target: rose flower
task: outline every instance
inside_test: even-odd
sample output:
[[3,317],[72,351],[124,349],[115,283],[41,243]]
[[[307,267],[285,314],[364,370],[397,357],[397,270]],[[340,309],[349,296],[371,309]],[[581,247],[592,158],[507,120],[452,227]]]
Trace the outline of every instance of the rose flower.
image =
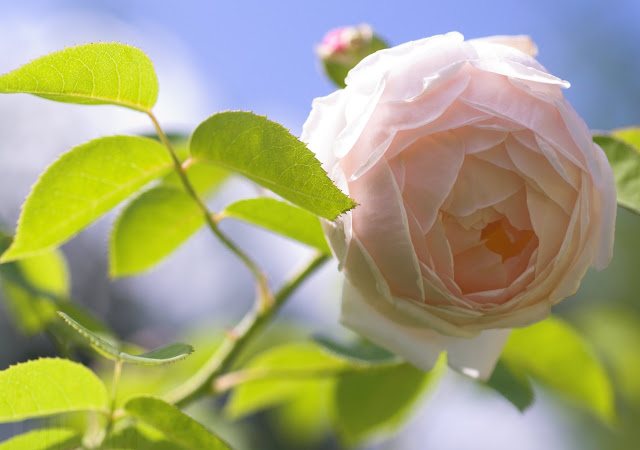
[[588,267],[605,268],[612,256],[616,198],[612,171],[602,150],[593,143],[589,130],[562,95],[568,83],[552,75],[534,59],[536,48],[527,37],[496,37],[466,41],[456,32],[408,43],[370,55],[349,72],[345,89],[315,100],[301,136],[337,185],[360,205],[352,211],[324,225],[328,239],[345,275],[341,321],[347,326],[426,371],[432,368],[441,352],[446,350],[450,366],[471,375],[488,378],[512,327],[523,327],[547,317],[552,305],[575,293]]

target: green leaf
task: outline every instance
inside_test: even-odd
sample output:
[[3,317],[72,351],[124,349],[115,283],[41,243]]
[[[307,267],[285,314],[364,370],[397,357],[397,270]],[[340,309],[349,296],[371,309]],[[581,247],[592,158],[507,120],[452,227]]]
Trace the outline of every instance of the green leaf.
[[115,136],[97,139],[75,148],[63,155],[47,169],[33,188],[24,205],[18,224],[16,236],[11,246],[0,259],[0,263],[29,256],[55,247],[68,239],[150,181],[167,173],[172,168],[172,161],[166,149],[156,141],[144,138],[123,136]]
[[[623,140],[613,136],[600,135],[594,136],[594,141],[602,147],[613,170],[616,188],[618,204],[640,215],[640,146],[640,130],[634,131],[628,130],[622,135],[626,138]],[[631,141],[634,137],[636,141]]]
[[640,127],[629,127],[627,128],[622,128],[614,130],[611,133],[614,137],[625,142],[634,147],[640,151]]
[[20,330],[27,335],[32,335],[44,330],[51,321],[55,318],[56,304],[67,300],[69,293],[69,277],[65,257],[59,250],[47,252],[18,261],[0,265],[0,275],[8,309]]
[[114,332],[109,327],[109,326],[94,316],[82,306],[76,303],[70,302],[65,302],[56,304],[57,310],[55,316],[56,320],[54,323],[61,326],[57,328],[63,328],[77,338],[77,332],[69,328],[69,326],[64,322],[59,320],[59,316],[57,311],[61,311],[67,315],[73,317],[94,333],[111,341],[115,341],[116,340]]
[[39,291],[48,293],[59,299],[68,299],[70,291],[70,283],[68,269],[66,259],[63,253],[58,250],[54,250],[24,259],[15,263],[18,266],[24,280],[31,286]]
[[70,286],[68,269],[66,259],[63,253],[58,250],[47,251],[34,256],[23,259],[20,261],[0,265],[0,276],[18,285],[32,293],[50,297],[59,300],[68,299]]
[[581,308],[578,317],[578,322],[585,331],[590,340],[611,368],[616,390],[622,393],[623,397],[636,405],[640,405],[640,354],[638,350],[640,346],[640,314],[632,308],[611,305]]
[[517,408],[520,412],[524,412],[534,402],[534,392],[530,381],[524,374],[520,373],[507,365],[504,361],[499,360],[490,378],[486,383],[490,387],[499,393]]
[[73,450],[81,447],[82,441],[82,437],[76,430],[65,428],[48,428],[46,429],[34,430],[14,437],[0,443],[0,450]]
[[313,247],[329,255],[331,252],[326,242],[318,217],[305,210],[272,198],[257,198],[255,199],[242,200],[228,206],[220,215],[221,218],[230,217],[245,221],[265,228]]
[[615,421],[614,396],[610,380],[601,363],[587,344],[575,330],[557,317],[551,317],[539,323],[522,329],[514,330],[506,344],[502,357],[506,364],[535,378],[550,388],[563,394],[595,414],[608,424]]
[[101,448],[112,450],[188,450],[186,447],[170,441],[159,431],[139,422],[134,425],[112,432],[103,443]]
[[309,389],[301,389],[297,391],[295,396],[277,407],[273,412],[278,431],[284,435],[294,448],[316,448],[318,442],[322,442],[331,428],[329,413],[332,407],[333,395],[335,387],[335,378],[317,379]]
[[271,190],[285,199],[320,216],[333,220],[340,214],[352,209],[356,204],[333,185],[312,152],[301,142],[280,125],[263,117],[247,112],[225,112],[213,115],[198,126],[191,137],[190,146],[191,155],[194,161],[208,161],[219,165],[224,168],[238,173]]
[[395,365],[397,366],[372,368],[365,371],[346,373],[339,378],[335,393],[333,423],[341,438],[348,446],[352,446],[378,433],[391,433],[402,425],[426,388],[436,384],[444,370],[444,365],[440,364],[433,371],[426,373],[408,364]]
[[41,359],[18,364],[0,372],[0,423],[17,421],[25,419],[46,416],[58,413],[80,411],[98,411],[105,412],[108,398],[105,386],[95,374],[82,365],[65,359],[49,358]]
[[84,339],[88,342],[93,349],[107,359],[140,365],[160,365],[178,361],[187,357],[194,351],[192,346],[180,343],[171,344],[140,355],[134,355],[121,351],[115,346],[79,323],[63,312],[58,311],[58,315]]
[[143,52],[133,47],[117,43],[95,43],[73,47],[41,57],[7,74],[0,76],[0,93],[29,93],[48,99],[63,102],[85,104],[113,104],[144,112],[149,111],[156,102],[158,91],[157,78],[151,62]]
[[117,277],[136,274],[154,266],[178,247],[202,226],[205,220],[203,213],[193,199],[182,189],[166,186],[158,186],[143,193],[128,204],[115,223],[111,236],[110,249],[110,276]]
[[313,343],[309,342],[288,344],[276,347],[261,354],[246,365],[244,373],[257,375],[255,379],[251,376],[234,390],[226,406],[226,413],[234,419],[248,415],[260,410],[287,402],[306,392],[326,389],[326,383],[333,383],[332,379],[343,369],[349,367],[347,363],[327,353]]
[[313,336],[314,341],[327,351],[336,356],[359,364],[370,365],[389,364],[398,363],[401,361],[398,356],[370,342],[363,339],[359,339],[355,341],[347,343],[339,342],[327,337],[321,336]]
[[160,365],[175,362],[185,358],[194,352],[194,348],[190,345],[179,343],[174,343],[150,351],[138,356],[129,354],[121,351],[121,359],[126,362],[135,363],[139,365]]
[[184,413],[174,406],[167,403],[160,399],[148,396],[144,396],[131,399],[125,404],[125,410],[131,415],[162,432],[170,439],[188,448],[199,449],[229,449],[228,445],[202,425]]

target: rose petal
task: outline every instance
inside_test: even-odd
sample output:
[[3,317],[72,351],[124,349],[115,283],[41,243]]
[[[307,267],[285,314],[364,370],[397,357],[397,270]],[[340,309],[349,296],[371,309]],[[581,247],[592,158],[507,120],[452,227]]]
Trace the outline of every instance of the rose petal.
[[414,365],[425,371],[431,370],[434,366],[444,348],[441,335],[426,327],[414,327],[402,326],[394,320],[394,310],[388,305],[384,313],[372,307],[349,282],[345,280],[342,297],[341,323],[382,347],[401,356]]
[[579,248],[578,254],[572,254],[572,249],[569,242],[565,241],[560,251],[564,251],[559,259],[558,270],[562,271],[563,275],[560,279],[558,284],[549,296],[551,302],[554,304],[567,297],[576,293],[581,281],[589,266],[593,258],[597,245],[595,241],[587,242],[588,237],[593,235],[595,224],[590,221],[590,208],[588,195],[581,195],[579,205],[575,208],[580,211],[575,215],[580,217],[576,222],[573,239],[579,241],[577,248]]
[[522,188],[524,184],[523,179],[511,171],[503,169],[471,155],[465,158],[453,188],[442,206],[443,210],[454,216],[466,216],[479,209],[490,206],[507,198]]
[[[393,70],[403,74],[410,68],[415,73],[433,74],[457,61],[467,59],[466,49],[460,45],[465,39],[461,34],[453,32],[406,43],[393,48],[381,50],[366,57],[355,67],[351,70],[345,80],[347,86],[368,91],[375,85],[375,79],[381,76],[388,76]],[[404,99],[416,96],[423,89],[422,78],[416,77],[409,80],[403,76],[405,83],[397,83],[395,90],[388,92],[395,99]],[[413,80],[413,84],[407,82]]]
[[513,138],[506,139],[506,147],[512,161],[521,173],[528,178],[528,182],[534,186],[538,186],[547,197],[554,201],[564,210],[567,215],[570,215],[573,210],[577,197],[577,192],[572,186],[567,183],[548,161],[545,157],[533,151]]
[[562,88],[569,87],[555,84],[547,84],[513,78],[508,78],[509,83],[526,94],[544,102],[553,103],[563,99]]
[[400,295],[423,300],[422,279],[417,258],[414,251],[402,198],[396,184],[394,176],[386,160],[382,159],[361,177],[349,184],[350,195],[360,205],[352,211],[353,230],[380,269],[395,295]]
[[513,310],[500,314],[488,315],[469,323],[465,325],[465,328],[480,330],[484,330],[494,328],[505,328],[509,327],[514,328],[524,327],[540,321],[548,317],[551,311],[551,304],[543,299],[537,299],[537,301],[529,305],[512,309]]
[[[442,115],[466,87],[468,83],[468,77],[456,78],[440,86],[428,95],[409,104],[405,102],[388,103],[379,105],[375,113],[375,118],[372,118],[358,140],[350,151],[349,159],[343,166],[347,177],[355,179],[370,168],[384,153],[389,153],[388,149],[395,137],[397,131],[402,130],[419,128],[435,120]],[[421,130],[414,130],[414,138],[419,139],[422,135]],[[391,157],[387,154],[387,160]]]
[[454,259],[455,275],[456,282],[464,294],[475,292],[485,291],[502,288],[506,287],[507,274],[503,264],[501,255],[491,251],[484,245],[479,245],[457,255]]
[[420,263],[423,275],[424,288],[425,294],[425,299],[424,307],[431,305],[453,305],[465,308],[469,305],[459,297],[463,294],[455,281],[449,278],[442,277],[425,264]]
[[446,236],[450,244],[453,256],[457,255],[473,247],[477,246],[480,241],[481,234],[481,230],[469,227],[469,229],[464,228],[458,221],[450,216],[447,216],[444,221],[445,225],[445,230]]
[[[345,123],[342,129],[335,139],[332,148],[336,157],[343,158],[349,153],[362,134],[378,104],[378,102],[384,91],[385,87],[385,80],[381,79],[373,91],[362,94],[355,93],[350,96],[349,100],[344,107]],[[348,179],[350,175],[346,175]]]
[[[469,293],[464,296],[470,302],[476,303],[482,308],[485,313],[501,313],[500,306],[508,303],[517,295],[523,292],[533,279],[535,275],[535,265],[527,263],[527,269],[523,272],[512,282],[508,286],[504,288],[494,290]],[[537,252],[534,250],[532,256]]]
[[454,218],[464,229],[472,229],[481,230],[491,223],[499,220],[503,217],[494,207],[490,207],[479,209],[467,216],[460,216]]
[[337,259],[339,264],[337,269],[342,270],[346,257],[348,248],[350,244],[352,236],[351,229],[351,214],[348,213],[337,217],[333,222],[322,218],[320,222],[329,245]]
[[505,83],[501,76],[487,72],[479,71],[472,76],[468,87],[461,96],[460,100],[478,109],[518,123],[538,134],[557,148],[561,150],[573,162],[581,168],[586,169],[586,159],[572,138],[567,132],[565,122],[558,108],[558,102],[552,103],[544,102],[532,97],[509,83]]
[[455,129],[454,132],[464,143],[465,147],[465,152],[468,156],[470,154],[475,154],[494,147],[503,142],[507,138],[508,133],[503,131],[485,130],[480,131],[474,126]]
[[615,185],[612,172],[605,155],[601,148],[594,144],[596,148],[596,157],[597,163],[600,167],[601,177],[600,183],[593,188],[594,192],[593,197],[597,199],[591,216],[600,219],[599,227],[600,231],[598,237],[598,243],[592,265],[598,270],[602,270],[607,267],[613,256],[613,247],[617,207]]
[[456,101],[439,117],[435,120],[426,124],[415,125],[419,127],[415,129],[398,130],[395,135],[385,155],[388,160],[394,158],[406,149],[424,136],[431,135],[444,131],[448,131],[458,129],[478,122],[487,119],[488,115],[485,113],[464,103]]
[[357,237],[353,237],[350,243],[346,254],[344,270],[346,276],[354,286],[358,288],[364,297],[372,301],[391,303],[392,299],[391,291],[387,282],[378,267]]
[[317,158],[321,161],[325,170],[330,173],[334,163],[335,157],[332,150],[334,140],[337,135],[344,126],[344,117],[341,111],[341,103],[345,98],[337,91],[328,96],[314,99],[311,112],[303,126],[301,137],[300,139],[307,144],[308,148],[315,153]]
[[511,332],[510,329],[485,330],[477,336],[471,339],[451,338],[445,336],[445,348],[447,352],[447,359],[449,366],[469,376],[483,380],[487,380],[491,374],[507,340]]
[[496,203],[493,208],[505,216],[510,223],[519,230],[528,230],[532,229],[531,221],[527,204],[526,191],[525,187],[501,202]]
[[492,148],[474,154],[474,158],[475,157],[504,169],[509,170],[517,174],[521,174],[517,168],[513,163],[508,153],[504,144],[500,144]]
[[434,262],[434,270],[438,273],[441,278],[444,277],[454,278],[454,273],[453,254],[445,233],[441,215],[438,215],[433,225],[425,237],[425,241],[427,245]]
[[470,42],[488,42],[490,43],[508,46],[518,50],[534,58],[538,53],[537,47],[529,35],[515,35],[511,36],[505,35],[497,35],[488,37],[470,40]]
[[[351,70],[345,81],[347,85],[372,83],[371,79],[377,77],[390,66],[397,66],[402,62],[406,60],[410,61],[415,59],[415,53],[421,54],[429,50],[440,48],[447,46],[455,47],[464,41],[464,37],[459,33],[454,32],[445,34],[433,36],[426,38],[408,42],[397,46],[392,49],[386,49],[378,51],[368,56],[358,63],[358,65]],[[438,68],[447,66],[451,63],[450,58],[447,58],[446,51],[442,56],[442,62]]]
[[430,229],[438,213],[438,210],[450,192],[464,160],[464,144],[455,134],[445,132],[419,140],[405,150],[399,157],[404,161],[405,173],[405,183],[403,193],[403,199],[412,210],[424,234]]
[[469,63],[476,68],[484,71],[498,74],[517,79],[546,84],[557,85],[566,88],[570,88],[570,83],[543,71],[525,65],[517,62],[508,60],[501,57],[491,58],[483,58],[481,59],[473,60]]
[[539,242],[539,249],[538,260],[536,266],[536,275],[538,275],[556,256],[567,234],[570,217],[554,202],[545,196],[539,193],[531,187],[526,186],[527,202],[534,231],[538,238]]

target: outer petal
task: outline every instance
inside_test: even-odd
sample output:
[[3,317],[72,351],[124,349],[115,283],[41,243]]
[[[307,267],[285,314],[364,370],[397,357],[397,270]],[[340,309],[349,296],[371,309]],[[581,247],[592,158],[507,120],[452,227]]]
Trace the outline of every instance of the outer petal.
[[421,271],[411,238],[407,217],[402,198],[392,171],[386,160],[382,159],[361,177],[349,184],[349,190],[353,199],[360,204],[352,213],[353,233],[357,235],[379,268],[395,295],[400,295],[420,300],[424,299]]
[[332,151],[335,139],[345,125],[344,113],[342,111],[342,104],[345,98],[342,91],[336,91],[328,96],[314,99],[311,112],[304,124],[302,129],[301,140],[307,144],[309,148],[323,164],[323,168],[330,173],[335,159]]
[[388,314],[391,308],[383,314],[362,296],[346,279],[343,290],[341,322],[346,326],[386,349],[401,356],[413,365],[427,371],[432,369],[442,351],[448,351],[448,362],[451,367],[468,375],[482,379],[488,379],[508,337],[510,330],[497,330],[485,331],[472,338],[455,338],[443,335],[423,326],[411,326],[401,321],[396,321],[393,315]]
[[511,332],[509,328],[482,331],[477,337],[470,339],[444,337],[445,345],[447,352],[449,366],[461,372],[473,377],[483,380],[487,380],[491,374],[506,342]]
[[601,220],[599,242],[592,265],[598,270],[602,270],[607,267],[611,260],[613,255],[613,248],[617,207],[615,186],[612,169],[608,162],[604,153],[600,147],[595,144],[593,145],[597,148],[596,153],[597,163],[601,169],[602,175],[602,180],[598,190],[599,196],[599,210],[594,214]]
[[504,35],[493,36],[471,40],[470,42],[485,42],[508,46],[518,50],[532,57],[538,56],[538,48],[530,37],[526,35],[516,35],[512,36]]
[[[401,356],[411,363],[427,372],[433,368],[440,354],[444,349],[441,335],[426,327],[412,326],[398,323],[392,314],[382,314],[380,310],[375,308],[353,287],[349,281],[345,279],[342,300],[341,322],[346,326],[386,349]],[[393,308],[388,307],[388,312],[393,312]]]
[[413,97],[423,89],[422,77],[418,75],[409,79],[406,75],[407,65],[411,68],[411,73],[428,76],[458,61],[465,60],[468,56],[463,45],[464,38],[461,34],[454,32],[443,35],[438,35],[423,39],[409,42],[390,49],[381,50],[365,58],[355,67],[350,71],[345,81],[348,87],[360,90],[371,90],[379,78],[388,75],[393,71],[402,77],[405,83],[396,83],[397,88],[387,93],[395,99],[403,99]]

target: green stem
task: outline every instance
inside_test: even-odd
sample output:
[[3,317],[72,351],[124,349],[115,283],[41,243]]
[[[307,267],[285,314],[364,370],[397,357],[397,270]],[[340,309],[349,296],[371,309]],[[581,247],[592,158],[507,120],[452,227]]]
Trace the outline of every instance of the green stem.
[[325,262],[330,258],[328,254],[318,254],[299,272],[286,282],[276,294],[272,303],[265,306],[258,301],[252,310],[247,313],[212,356],[199,371],[183,384],[166,396],[165,400],[180,407],[192,402],[201,396],[213,393],[214,389],[212,384],[213,380],[225,372],[230,368],[247,344],[273,317],[280,308],[299,286]]
[[114,370],[112,383],[111,388],[111,403],[109,412],[108,421],[106,426],[104,435],[104,439],[107,439],[113,428],[115,421],[115,417],[117,400],[117,396],[118,386],[122,369],[123,361],[119,359],[114,363]]
[[220,394],[234,388],[239,385],[249,382],[274,378],[279,379],[287,379],[298,380],[310,378],[328,378],[351,373],[364,372],[370,373],[374,370],[386,369],[390,367],[398,366],[400,363],[395,362],[391,363],[386,363],[373,366],[367,365],[347,365],[340,367],[333,366],[327,367],[300,368],[290,369],[281,369],[269,367],[261,367],[227,373],[220,376],[213,381],[213,390],[215,394]]
[[239,257],[256,278],[260,294],[261,302],[265,304],[271,303],[272,294],[268,286],[266,275],[261,271],[253,260],[230,240],[219,228],[212,213],[208,209],[206,205],[187,176],[186,169],[181,163],[173,146],[161,127],[153,113],[149,110],[148,115],[153,123],[157,133],[161,141],[167,148],[173,162],[174,168],[188,194],[195,202],[202,212],[206,222],[211,231],[218,237],[223,244]]

